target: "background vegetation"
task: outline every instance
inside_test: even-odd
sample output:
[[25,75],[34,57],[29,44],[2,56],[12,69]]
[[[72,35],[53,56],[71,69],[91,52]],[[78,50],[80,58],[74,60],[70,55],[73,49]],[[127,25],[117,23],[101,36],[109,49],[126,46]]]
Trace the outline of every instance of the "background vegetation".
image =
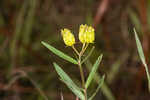
[[[84,24],[92,25],[96,31],[96,40],[94,44],[95,48],[94,52],[90,59],[87,63],[86,66],[93,64],[99,54],[103,53],[103,57],[98,72],[95,77],[95,81],[89,90],[93,91],[99,79],[99,75],[105,74],[105,82],[94,100],[149,100],[150,96],[148,89],[147,79],[144,67],[138,55],[134,34],[133,29],[135,27],[140,38],[148,65],[149,65],[150,49],[150,0],[0,0],[0,100],[61,100],[61,94],[63,94],[65,100],[75,100],[75,97],[64,84],[61,83],[53,66],[53,62],[57,62],[78,84],[80,77],[79,73],[75,66],[61,59],[46,49],[41,43],[41,41],[45,41],[60,50],[63,51],[73,57],[72,49],[65,46],[60,33],[60,29],[67,27],[73,31],[77,38],[79,25]],[[90,71],[85,68],[84,73],[88,73]]]

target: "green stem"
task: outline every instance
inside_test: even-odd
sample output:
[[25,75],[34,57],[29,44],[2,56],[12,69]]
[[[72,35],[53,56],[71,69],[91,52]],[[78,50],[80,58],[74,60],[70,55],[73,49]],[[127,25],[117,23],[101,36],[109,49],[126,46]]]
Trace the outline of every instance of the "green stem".
[[150,77],[147,64],[145,64],[145,68],[148,80],[148,87],[150,93]]
[[84,72],[83,71],[81,61],[82,63],[81,58],[87,47],[85,43],[84,43],[82,47],[82,49],[80,53],[79,54],[79,58],[78,63],[81,77],[82,85],[83,90],[84,89],[85,100],[87,100],[87,91],[85,87],[85,83]]
[[86,44],[85,48],[83,50],[83,54],[85,52],[89,44]]
[[79,59],[78,63],[80,72],[82,84],[83,89],[85,84],[83,69],[82,70],[81,60],[81,56],[79,54]]
[[88,46],[89,45],[84,43],[82,46],[82,48],[80,52],[80,54],[74,46],[72,46],[72,47],[75,52],[78,56],[79,57],[78,60],[78,64],[80,72],[81,79],[82,83],[82,87],[84,90],[84,92],[85,100],[87,100],[87,89],[85,87],[85,80],[84,73],[82,67],[82,60],[81,62],[82,59],[81,58]]
[[87,89],[85,88],[84,90],[85,100],[87,100]]
[[85,100],[87,100],[87,91],[85,87],[85,80],[83,71],[81,63],[81,57],[79,55],[79,59],[78,63],[81,77],[82,85],[83,90],[84,89]]
[[79,57],[80,54],[74,46],[73,44],[72,48]]
[[86,50],[88,46],[89,45],[84,43],[82,47],[82,49],[80,53],[81,57],[83,55]]

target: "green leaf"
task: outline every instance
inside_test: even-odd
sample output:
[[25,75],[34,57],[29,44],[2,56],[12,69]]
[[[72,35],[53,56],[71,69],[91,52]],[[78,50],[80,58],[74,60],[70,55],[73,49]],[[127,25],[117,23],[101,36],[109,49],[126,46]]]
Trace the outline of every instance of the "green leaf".
[[144,64],[145,67],[146,65],[145,58],[142,48],[140,41],[138,37],[135,29],[134,30],[136,42],[137,47],[139,55],[143,64]]
[[96,72],[98,68],[102,58],[102,55],[100,55],[93,66],[92,70],[89,75],[85,85],[85,88],[89,88],[88,87],[93,79],[94,75]]
[[140,58],[145,68],[148,80],[149,92],[150,90],[150,77],[147,64],[146,63],[145,57],[143,51],[142,46],[139,39],[136,31],[134,27],[134,30],[136,42],[137,47]]
[[103,84],[104,83],[105,75],[103,75],[101,81],[100,79],[99,84],[96,90],[93,94],[88,100],[92,100],[95,96]]
[[74,59],[66,54],[65,54],[52,46],[42,41],[41,43],[46,47],[52,52],[58,56],[64,59],[65,60],[66,60],[74,64],[78,64],[78,62]]
[[80,89],[71,79],[61,68],[62,67],[58,67],[60,66],[55,63],[53,63],[54,67],[55,67],[56,71],[60,77],[61,79],[73,93],[82,100],[84,100],[84,98],[85,98],[83,94],[80,90]]
[[[111,90],[105,82],[105,80],[101,88],[101,91],[106,98],[108,100],[116,100]],[[102,77],[96,72],[94,76],[94,81],[98,84],[99,84],[99,80],[100,81]],[[90,72],[92,68],[92,65],[90,61],[88,60],[84,62],[86,65],[86,67],[88,70]]]

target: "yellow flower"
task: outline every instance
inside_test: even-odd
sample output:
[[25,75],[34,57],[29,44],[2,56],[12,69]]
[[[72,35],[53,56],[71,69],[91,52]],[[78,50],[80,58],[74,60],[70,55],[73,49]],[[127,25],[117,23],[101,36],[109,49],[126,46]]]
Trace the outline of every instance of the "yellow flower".
[[79,40],[83,43],[93,43],[95,39],[95,35],[94,28],[90,26],[87,26],[86,24],[84,25],[80,25],[79,34]]
[[69,29],[64,28],[64,29],[61,30],[61,32],[64,42],[67,46],[71,46],[75,44],[75,40],[74,36]]

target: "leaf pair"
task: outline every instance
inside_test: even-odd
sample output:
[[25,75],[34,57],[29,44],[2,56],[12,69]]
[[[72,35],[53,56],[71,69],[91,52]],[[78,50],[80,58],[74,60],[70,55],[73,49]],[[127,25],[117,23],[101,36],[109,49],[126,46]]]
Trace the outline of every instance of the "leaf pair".
[[[87,89],[91,83],[95,76],[95,74],[97,70],[102,59],[102,55],[100,55],[94,64],[92,69],[90,73],[86,82],[85,87]],[[96,90],[88,100],[92,100],[94,98],[98,91],[101,87],[102,86],[104,81],[105,76],[104,74],[98,83],[98,86]]]

